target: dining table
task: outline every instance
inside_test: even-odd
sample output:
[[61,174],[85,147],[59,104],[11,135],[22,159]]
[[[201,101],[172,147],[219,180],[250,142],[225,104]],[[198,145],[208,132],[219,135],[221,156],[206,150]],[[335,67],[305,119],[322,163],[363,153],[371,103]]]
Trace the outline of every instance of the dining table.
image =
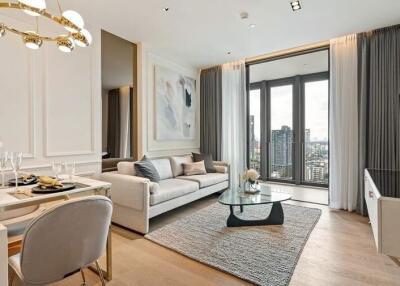
[[[69,179],[75,184],[75,188],[63,191],[47,193],[40,193],[40,194],[32,192],[32,189],[38,185],[19,186],[17,191],[15,187],[0,188],[0,213],[23,208],[45,204],[50,204],[57,201],[64,200],[68,200],[76,196],[101,195],[111,198],[110,189],[111,191],[111,184],[109,183],[85,177],[78,176],[74,176]],[[7,227],[0,222],[0,286],[8,286],[8,249],[9,243]],[[111,225],[110,225],[105,252],[106,258],[105,270],[102,266],[103,276],[109,281],[112,279],[112,253],[111,230]],[[97,271],[95,267],[88,267],[93,271]]]

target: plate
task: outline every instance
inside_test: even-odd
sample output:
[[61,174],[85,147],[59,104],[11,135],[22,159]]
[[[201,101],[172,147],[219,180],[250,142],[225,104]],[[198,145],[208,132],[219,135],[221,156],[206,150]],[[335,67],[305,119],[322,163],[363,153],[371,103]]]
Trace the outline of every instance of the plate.
[[32,193],[42,193],[40,194],[49,193],[54,193],[61,192],[73,189],[75,188],[75,184],[73,183],[65,183],[62,188],[50,188],[42,189],[41,187],[37,186],[33,188],[32,189]]
[[[37,183],[37,178],[36,176],[32,176],[29,180],[24,181],[21,176],[20,178],[19,176],[18,180],[18,185],[21,186],[31,185]],[[15,186],[15,179],[11,179],[8,181],[8,185],[11,186]]]

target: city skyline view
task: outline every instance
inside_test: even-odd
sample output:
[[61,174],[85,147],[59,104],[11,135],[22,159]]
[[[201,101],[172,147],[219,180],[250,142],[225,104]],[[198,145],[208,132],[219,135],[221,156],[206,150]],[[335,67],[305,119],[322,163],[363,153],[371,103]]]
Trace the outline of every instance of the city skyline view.
[[[306,95],[305,102],[305,127],[311,131],[310,141],[328,141],[328,105],[328,80],[323,80],[304,83]],[[271,113],[271,130],[280,130],[284,126],[292,127],[292,85],[283,85],[285,86],[273,87],[271,88],[271,92],[274,96]],[[250,91],[250,114],[254,116],[254,122],[255,136],[256,140],[260,141],[261,136],[260,132],[261,128],[261,124],[260,120],[261,116],[260,95],[260,89],[254,89]]]
[[[269,178],[288,180],[293,180],[294,157],[292,154],[294,150],[304,150],[303,156],[302,177],[303,181],[327,185],[329,178],[328,109],[328,80],[304,82],[304,131],[304,145],[296,147],[293,143],[293,84],[271,87],[269,91],[270,113],[270,123],[271,133],[269,137],[270,142],[267,154],[267,159],[269,166]],[[251,90],[250,99],[250,167],[261,171],[261,107],[260,89]]]

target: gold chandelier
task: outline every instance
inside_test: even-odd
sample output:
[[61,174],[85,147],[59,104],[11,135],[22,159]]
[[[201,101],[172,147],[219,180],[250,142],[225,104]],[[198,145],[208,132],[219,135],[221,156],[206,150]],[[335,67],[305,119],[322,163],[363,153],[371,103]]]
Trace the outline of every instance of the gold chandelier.
[[[23,11],[27,14],[36,18],[36,31],[21,31],[15,28],[8,26],[4,23],[0,23],[0,38],[4,36],[7,31],[14,33],[22,37],[22,39],[26,47],[36,50],[39,49],[44,41],[48,41],[56,43],[59,49],[63,52],[70,52],[75,48],[75,44],[81,47],[86,47],[90,45],[92,41],[92,36],[84,27],[84,22],[81,16],[76,12],[72,10],[62,11],[59,1],[57,0],[58,7],[60,15],[57,16],[52,14],[46,10],[46,4],[45,0],[20,0],[16,2],[0,2],[0,8],[5,8],[18,9]],[[46,17],[57,24],[61,25],[66,29],[68,33],[63,35],[51,36],[39,35],[38,20],[40,16]]]

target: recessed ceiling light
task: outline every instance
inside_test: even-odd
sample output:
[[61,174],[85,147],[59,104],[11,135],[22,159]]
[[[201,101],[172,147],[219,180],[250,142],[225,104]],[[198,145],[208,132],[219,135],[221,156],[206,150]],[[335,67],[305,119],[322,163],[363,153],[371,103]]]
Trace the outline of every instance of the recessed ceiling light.
[[164,7],[163,10],[164,12],[168,12],[170,8],[168,7]]
[[256,26],[256,24],[250,24],[249,27],[251,28],[255,28]]
[[242,20],[245,20],[249,18],[249,14],[247,12],[244,12],[240,13],[240,16]]
[[301,9],[301,5],[299,0],[294,0],[296,1],[291,1],[290,3],[293,11],[296,11]]

